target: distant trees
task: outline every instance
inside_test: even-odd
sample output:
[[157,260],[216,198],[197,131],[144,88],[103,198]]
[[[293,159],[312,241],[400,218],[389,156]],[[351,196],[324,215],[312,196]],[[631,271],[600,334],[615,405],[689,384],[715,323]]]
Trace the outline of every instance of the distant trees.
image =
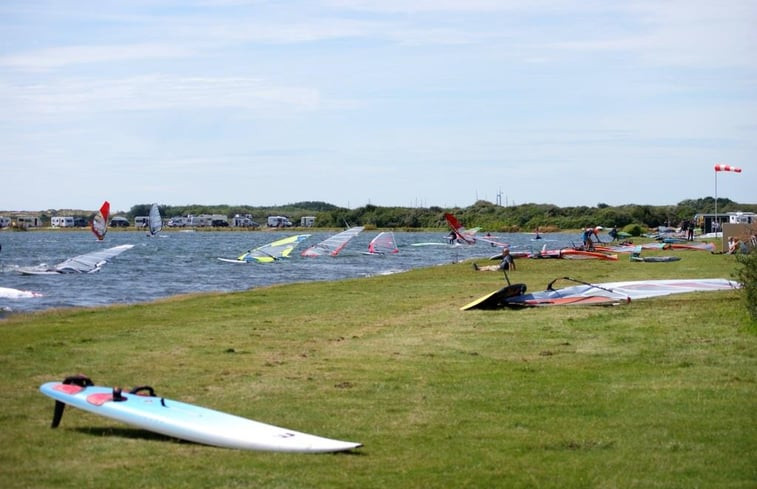
[[[347,209],[323,202],[310,201],[270,207],[213,205],[160,206],[162,215],[168,218],[181,215],[220,214],[229,216],[249,214],[261,222],[269,215],[286,215],[296,225],[303,216],[316,216],[315,226],[323,228],[339,228],[358,225],[381,228],[417,229],[426,228],[446,228],[444,212],[452,212],[468,228],[479,227],[486,231],[499,232],[531,231],[537,228],[546,231],[565,229],[579,229],[587,226],[624,227],[633,224],[648,228],[653,228],[664,224],[678,225],[681,221],[691,219],[697,213],[714,213],[716,201],[711,197],[686,200],[672,206],[656,206],[631,204],[615,206],[600,203],[595,207],[581,206],[561,208],[551,204],[526,203],[514,206],[503,207],[484,200],[477,201],[471,207],[446,209],[438,207],[423,208],[413,207],[382,207],[371,204],[354,209]],[[728,199],[718,198],[718,212],[741,211],[757,212],[757,204],[738,204]],[[139,215],[147,215],[151,204],[140,204],[132,207],[128,214],[132,218]]]

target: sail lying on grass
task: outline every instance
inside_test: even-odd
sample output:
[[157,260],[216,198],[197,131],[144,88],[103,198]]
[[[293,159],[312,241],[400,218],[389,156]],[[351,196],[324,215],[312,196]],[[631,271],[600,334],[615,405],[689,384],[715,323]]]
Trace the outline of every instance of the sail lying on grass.
[[545,291],[525,293],[526,288],[525,284],[515,284],[507,286],[484,296],[462,307],[461,310],[537,307],[568,305],[615,305],[627,303],[637,300],[682,293],[732,290],[741,287],[738,282],[722,278],[700,279],[670,279],[599,283],[594,284],[567,277],[560,278],[580,284],[559,289],[553,289],[556,279],[549,283]]
[[556,290],[552,287],[556,280],[551,282],[545,291],[508,298],[507,304],[516,306],[520,305],[527,306],[553,305],[554,300],[558,303],[566,299],[576,299],[578,304],[585,299],[602,297],[619,302],[626,302],[674,294],[708,291],[732,290],[740,287],[740,283],[722,278],[700,279],[666,279],[600,283],[596,284],[581,282],[567,277],[563,278],[580,284]]
[[356,226],[348,229],[328,238],[305,250],[300,254],[304,257],[315,257],[325,255],[335,256],[339,254],[349,241],[363,231],[364,227],[362,226]]
[[103,250],[99,250],[70,258],[52,267],[44,266],[23,268],[19,268],[20,273],[28,275],[43,275],[54,274],[77,273],[92,273],[97,272],[107,263],[113,258],[125,251],[135,246],[131,244],[125,244]]
[[265,263],[271,262],[282,259],[288,258],[297,245],[308,238],[309,234],[296,235],[281,239],[246,252],[235,259],[219,258],[220,261],[235,263],[248,263],[252,262]]
[[377,254],[381,255],[398,253],[399,251],[395,240],[394,233],[390,231],[391,232],[381,232],[369,242],[368,250],[369,254]]
[[94,233],[98,240],[103,240],[107,232],[107,221],[109,217],[110,205],[108,201],[105,201],[98,212],[95,215],[91,224],[91,229],[93,233]]
[[150,236],[154,236],[161,231],[163,226],[161,217],[159,209],[157,204],[153,204],[150,211],[149,216],[149,230]]

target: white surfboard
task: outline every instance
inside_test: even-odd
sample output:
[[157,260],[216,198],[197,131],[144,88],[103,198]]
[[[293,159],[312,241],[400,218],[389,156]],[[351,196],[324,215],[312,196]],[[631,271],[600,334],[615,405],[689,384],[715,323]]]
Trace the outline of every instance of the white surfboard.
[[362,447],[360,443],[331,439],[279,427],[218,411],[152,395],[152,388],[143,387],[128,393],[121,393],[110,387],[94,386],[86,376],[68,377],[62,382],[48,382],[39,387],[42,393],[56,400],[56,412],[52,426],[57,427],[63,412],[64,405],[68,405],[141,428],[165,435],[198,443],[234,449],[285,452],[316,453],[346,451]]

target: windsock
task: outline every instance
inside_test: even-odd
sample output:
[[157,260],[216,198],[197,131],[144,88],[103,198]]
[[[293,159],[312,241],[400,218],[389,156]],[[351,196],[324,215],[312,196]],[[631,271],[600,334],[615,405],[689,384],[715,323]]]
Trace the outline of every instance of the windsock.
[[714,168],[716,172],[725,171],[729,171],[739,173],[741,173],[742,169],[737,167],[732,166],[723,164],[716,164],[715,163]]

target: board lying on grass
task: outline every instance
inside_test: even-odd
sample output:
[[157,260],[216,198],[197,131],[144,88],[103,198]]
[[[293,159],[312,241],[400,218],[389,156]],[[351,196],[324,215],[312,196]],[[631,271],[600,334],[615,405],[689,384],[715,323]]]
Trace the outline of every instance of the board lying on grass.
[[81,375],[66,378],[63,382],[48,382],[39,387],[42,393],[56,400],[52,428],[59,425],[66,404],[157,433],[198,443],[234,449],[283,452],[317,453],[346,451],[362,447],[359,443],[324,438],[259,422],[210,409],[156,396],[154,390],[148,386],[137,387],[125,394],[119,388],[95,386],[89,378]]

